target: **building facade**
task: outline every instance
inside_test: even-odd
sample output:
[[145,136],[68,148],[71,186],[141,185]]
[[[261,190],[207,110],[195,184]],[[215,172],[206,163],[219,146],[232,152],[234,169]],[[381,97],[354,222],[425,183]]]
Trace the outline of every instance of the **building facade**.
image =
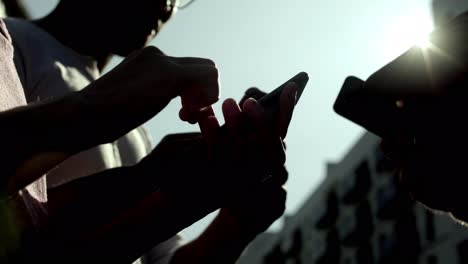
[[340,163],[328,164],[326,179],[303,205],[294,216],[287,217],[283,229],[277,234],[268,233],[258,238],[245,253],[240,262],[242,264],[311,263],[343,264],[368,263],[412,263],[437,264],[468,263],[468,229],[456,223],[448,215],[435,214],[412,200],[397,182],[397,175],[392,164],[379,150],[379,138],[366,133]]

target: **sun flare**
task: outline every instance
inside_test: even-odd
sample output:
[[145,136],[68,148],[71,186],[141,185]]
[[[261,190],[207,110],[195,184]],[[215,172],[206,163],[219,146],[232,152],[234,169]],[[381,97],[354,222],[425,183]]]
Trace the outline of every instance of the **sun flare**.
[[429,40],[429,36],[433,28],[433,23],[430,14],[421,13],[417,14],[414,14],[410,16],[403,16],[393,20],[391,25],[385,35],[385,55],[393,58],[400,55],[413,46],[418,46],[424,49],[431,47],[431,43]]

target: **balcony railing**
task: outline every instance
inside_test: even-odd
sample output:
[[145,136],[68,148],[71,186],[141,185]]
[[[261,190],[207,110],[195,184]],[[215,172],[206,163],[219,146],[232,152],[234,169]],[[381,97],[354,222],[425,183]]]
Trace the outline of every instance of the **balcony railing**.
[[335,192],[334,191],[330,191],[327,197],[326,202],[323,206],[318,208],[317,216],[316,227],[320,229],[327,229],[333,227],[336,221],[338,214],[338,200]]
[[337,191],[339,199],[341,199],[344,203],[349,204],[356,203],[360,202],[363,198],[365,198],[371,186],[371,176],[368,163],[365,161],[358,166],[354,172],[343,179],[338,185]]
[[344,217],[342,221],[338,225],[338,232],[339,238],[342,244],[349,247],[356,247],[367,241],[372,234],[373,230],[373,221],[372,212],[370,206],[368,202],[363,202],[351,213]]

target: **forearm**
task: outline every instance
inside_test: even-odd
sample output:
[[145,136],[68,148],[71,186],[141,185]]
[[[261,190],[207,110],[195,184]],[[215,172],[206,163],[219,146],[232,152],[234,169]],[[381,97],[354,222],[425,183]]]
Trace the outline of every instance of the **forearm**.
[[99,83],[87,88],[81,92],[77,92],[61,98],[41,102],[0,113],[0,122],[2,126],[0,133],[0,138],[4,139],[3,150],[0,154],[4,165],[0,174],[0,178],[8,187],[7,193],[11,194],[23,188],[40,177],[50,169],[72,155],[97,145],[114,141],[153,116],[163,108],[173,97],[162,98],[160,106],[154,105],[152,109],[147,109],[141,106],[130,107],[136,105],[135,100],[113,95],[111,89],[100,89],[104,84]]
[[106,225],[93,233],[89,239],[83,242],[79,248],[81,258],[79,262],[85,261],[91,259],[98,262],[103,261],[107,263],[129,263],[135,260],[156,245],[165,241],[213,211],[206,208],[196,208],[195,211],[193,206],[178,205],[174,205],[167,201],[165,195],[161,192],[154,192],[129,210],[120,214]]
[[[78,248],[83,262],[89,258],[100,259],[106,262],[125,263],[133,260],[140,256],[149,249],[173,236],[214,210],[217,206],[210,206],[199,199],[190,199],[176,193],[161,191],[158,175],[163,175],[164,171],[154,161],[151,168],[145,166],[145,173],[140,166],[113,169],[95,175],[71,182],[60,187],[49,190],[52,231],[58,237],[65,235],[65,241],[74,238],[77,244],[71,247],[72,251]],[[67,255],[76,255],[71,252],[63,252]],[[70,225],[74,226],[73,230],[68,229]]]
[[1,179],[8,187],[8,192],[13,193],[40,177],[52,167],[65,159],[70,155],[80,150],[79,145],[73,140],[69,140],[76,133],[73,129],[79,127],[75,120],[84,119],[88,115],[77,93],[63,98],[20,107],[0,113],[0,122],[2,126],[0,133],[2,141],[3,150],[0,154],[3,164],[1,174]]
[[231,215],[226,215],[230,212],[221,211],[205,231],[196,239],[178,249],[171,260],[171,264],[188,263],[235,263],[249,243],[255,238],[255,234],[245,231]]

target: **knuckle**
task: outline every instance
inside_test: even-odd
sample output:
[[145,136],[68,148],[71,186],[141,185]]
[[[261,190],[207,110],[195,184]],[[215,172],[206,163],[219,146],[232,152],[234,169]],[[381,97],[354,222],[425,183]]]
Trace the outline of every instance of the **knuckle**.
[[288,172],[284,166],[281,169],[279,180],[280,184],[283,185],[287,182],[289,177]]
[[166,59],[170,57],[165,56],[165,54],[155,46],[147,46],[140,51],[140,56],[142,56],[147,59],[151,60],[156,58],[161,59],[161,58]]
[[156,55],[156,48],[152,46],[148,46],[146,47],[141,50],[141,54],[148,56],[152,56]]
[[202,59],[203,63],[214,67],[216,68],[216,64],[213,60],[209,59]]
[[145,47],[142,51],[142,53],[149,55],[160,55],[161,51],[160,53],[159,49],[154,46],[149,46]]
[[278,217],[282,215],[285,212],[286,208],[286,195],[285,192],[283,198],[282,196],[282,200],[279,204],[278,202],[278,215],[279,213]]
[[282,149],[280,150],[278,150],[277,158],[277,162],[280,164],[285,164],[286,160],[286,154],[284,150]]
[[210,67],[209,66],[208,71],[209,76],[216,80],[218,80],[220,76],[220,74],[217,68],[215,67]]

